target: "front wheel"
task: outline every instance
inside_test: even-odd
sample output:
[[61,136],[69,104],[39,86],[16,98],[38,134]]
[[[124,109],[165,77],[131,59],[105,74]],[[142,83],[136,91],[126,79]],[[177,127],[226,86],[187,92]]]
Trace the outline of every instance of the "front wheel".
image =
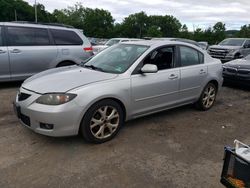
[[204,89],[199,99],[196,103],[196,107],[200,110],[201,110],[205,111],[210,109],[214,104],[216,99],[217,91],[217,90],[216,86],[212,83],[208,83]]
[[242,56],[240,54],[236,54],[234,58],[235,59],[240,59]]
[[104,100],[94,104],[94,105],[89,108],[84,117],[81,124],[80,130],[82,134],[86,141],[94,143],[102,143],[111,140],[119,131],[121,127],[124,123],[124,116],[123,111],[120,105],[116,102],[108,99],[109,100]]

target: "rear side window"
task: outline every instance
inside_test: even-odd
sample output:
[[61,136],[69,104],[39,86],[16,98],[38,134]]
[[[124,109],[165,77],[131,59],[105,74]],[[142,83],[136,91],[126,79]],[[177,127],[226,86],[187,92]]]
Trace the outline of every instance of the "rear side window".
[[181,65],[182,67],[187,66],[195,65],[200,64],[202,64],[204,60],[202,59],[204,59],[203,54],[192,48],[184,46],[180,46],[180,53]]
[[64,30],[51,29],[51,32],[54,39],[56,45],[82,45],[83,43],[82,39],[77,35],[74,31]]
[[48,31],[47,29],[37,28],[19,27],[7,27],[8,41],[8,45],[11,46],[39,46],[50,45],[49,34],[48,36]]
[[2,31],[2,27],[0,27],[0,46],[3,46]]

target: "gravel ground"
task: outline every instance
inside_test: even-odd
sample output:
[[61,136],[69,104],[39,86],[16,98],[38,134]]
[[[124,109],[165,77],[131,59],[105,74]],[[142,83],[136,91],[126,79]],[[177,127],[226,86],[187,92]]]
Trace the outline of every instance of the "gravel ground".
[[116,138],[109,142],[99,145],[87,144],[80,136],[63,138],[52,138],[36,134],[19,124],[13,112],[11,103],[14,98],[20,83],[1,83],[0,90],[0,188],[16,187],[27,188],[60,187],[64,188],[75,187],[120,187],[160,187],[177,188],[181,187],[194,188],[217,188],[224,187],[219,183],[222,166],[223,150],[224,145],[232,145],[235,138],[250,143],[250,114],[250,90],[235,88],[223,87],[217,99],[216,105],[209,111],[205,112],[197,111],[190,105],[156,114],[135,120],[126,123],[124,127]]

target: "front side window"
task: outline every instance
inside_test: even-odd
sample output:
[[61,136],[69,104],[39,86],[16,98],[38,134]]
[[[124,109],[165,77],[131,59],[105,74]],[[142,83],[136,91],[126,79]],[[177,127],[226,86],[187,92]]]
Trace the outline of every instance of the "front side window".
[[86,63],[83,66],[87,68],[91,68],[91,69],[103,71],[103,72],[114,73],[118,74],[123,73],[149,48],[150,47],[142,45],[126,44],[121,43],[119,44],[111,47],[101,52],[92,58]]
[[83,43],[82,39],[73,31],[67,30],[51,29],[51,32],[54,39],[56,45],[82,45]]
[[203,63],[203,54],[192,48],[184,46],[180,46],[180,55],[181,65],[182,67],[187,66],[195,65]]
[[2,27],[0,27],[0,46],[3,46],[2,33]]
[[47,29],[38,28],[14,27],[9,27],[7,28],[8,40],[8,45],[11,46],[37,46],[50,45],[50,42],[48,33]]
[[143,62],[143,65],[148,64],[153,64],[157,66],[158,68],[158,70],[162,70],[169,69],[174,67],[174,47],[165,47],[156,50],[152,52],[147,56]]
[[250,48],[250,40],[246,40],[245,44],[244,45],[245,48]]

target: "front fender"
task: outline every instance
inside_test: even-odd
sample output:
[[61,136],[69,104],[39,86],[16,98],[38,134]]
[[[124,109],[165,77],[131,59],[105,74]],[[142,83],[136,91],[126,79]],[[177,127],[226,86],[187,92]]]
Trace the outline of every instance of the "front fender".
[[[79,126],[84,115],[89,108],[94,104],[99,101],[104,99],[111,98],[118,100],[123,104],[127,112],[131,111],[130,110],[130,80],[128,79],[123,79],[119,80],[110,80],[87,85],[70,91],[70,93],[76,93],[77,95],[75,102],[82,109],[81,113],[81,117],[78,118]],[[129,116],[129,113],[126,113],[126,120]]]

